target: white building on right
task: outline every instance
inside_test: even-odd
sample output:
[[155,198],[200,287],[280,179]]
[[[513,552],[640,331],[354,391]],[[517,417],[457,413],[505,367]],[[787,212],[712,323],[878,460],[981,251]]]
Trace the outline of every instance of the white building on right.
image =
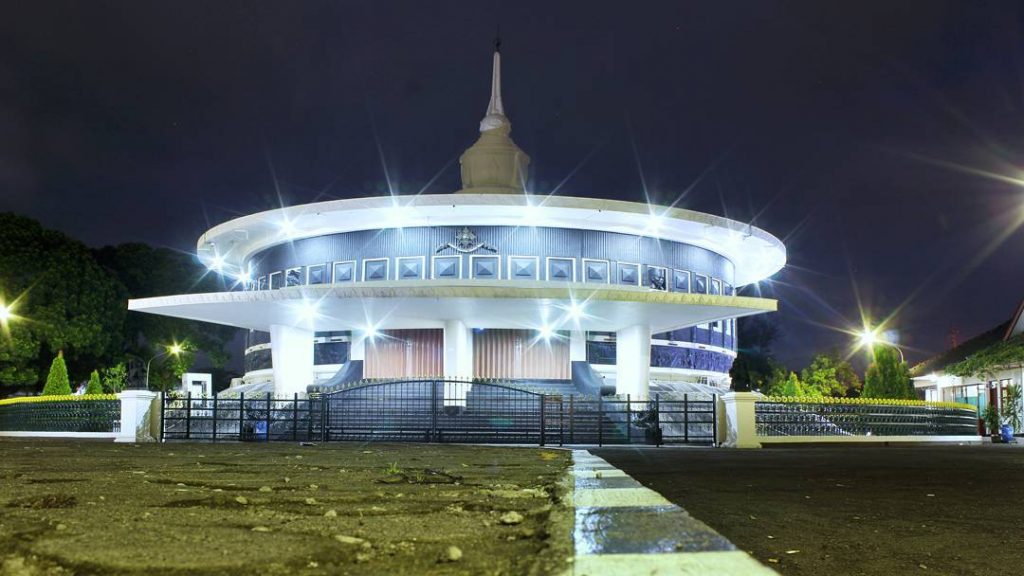
[[[958,376],[948,373],[951,367],[970,358],[994,357],[994,352],[999,352],[999,357],[1014,357],[1024,359],[1024,301],[1022,301],[1011,318],[1005,322],[915,366],[911,370],[914,386],[925,399],[931,401],[950,401],[970,404],[977,407],[979,415],[989,403],[1001,407],[1006,397],[1009,386],[1024,384],[1024,361],[1011,359],[1003,363],[993,364],[988,370],[969,376]],[[1022,353],[1014,354],[1003,354],[1015,348],[1020,348]]]

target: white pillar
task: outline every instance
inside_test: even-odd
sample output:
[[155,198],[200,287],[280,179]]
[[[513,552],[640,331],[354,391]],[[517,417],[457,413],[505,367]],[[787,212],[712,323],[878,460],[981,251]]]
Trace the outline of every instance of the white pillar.
[[121,404],[120,430],[115,438],[115,442],[126,442],[130,443],[143,442],[152,442],[156,440],[153,430],[159,428],[160,409],[159,394],[146,390],[125,390],[117,395]]
[[721,446],[733,448],[761,448],[761,444],[758,442],[755,415],[755,403],[759,394],[747,392],[730,392],[721,396],[724,407],[724,425],[725,439]]
[[367,340],[365,333],[353,331],[352,330],[350,338],[350,347],[349,360],[365,361],[366,342]]
[[272,360],[274,377],[274,391],[277,396],[292,397],[296,392],[304,396],[308,386],[314,383],[314,332],[289,326],[279,325],[270,326]]
[[586,331],[570,331],[570,347],[569,352],[570,358],[570,362],[581,361],[587,361],[586,338]]
[[651,331],[649,326],[641,325],[635,325],[618,330],[616,334],[616,395],[630,394],[633,399],[648,399],[649,392]]
[[472,331],[460,320],[446,320],[444,326],[444,334],[443,338],[444,354],[443,369],[445,378],[452,379],[472,380],[474,373],[473,344]]

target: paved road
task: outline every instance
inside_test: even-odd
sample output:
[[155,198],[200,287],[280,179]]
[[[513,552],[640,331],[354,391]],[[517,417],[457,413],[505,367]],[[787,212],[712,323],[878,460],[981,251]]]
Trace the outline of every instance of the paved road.
[[740,547],[784,574],[885,575],[900,574],[1023,574],[1024,523],[1024,446],[984,446],[778,448],[748,451],[707,448],[605,448],[592,451],[704,521]]

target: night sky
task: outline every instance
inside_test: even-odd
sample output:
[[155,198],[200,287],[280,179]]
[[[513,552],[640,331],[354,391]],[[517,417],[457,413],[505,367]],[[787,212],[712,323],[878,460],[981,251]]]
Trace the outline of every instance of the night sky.
[[448,193],[459,188],[458,155],[475,140],[488,98],[492,38],[499,23],[503,39],[504,99],[516,143],[532,157],[530,189],[538,192],[644,201],[644,181],[651,200],[750,221],[785,240],[790,264],[761,290],[780,299],[778,356],[798,369],[815,351],[848,346],[851,337],[833,329],[860,324],[857,297],[876,319],[898,311],[891,324],[912,362],[946,348],[954,328],[963,340],[1008,318],[1022,297],[1024,188],[1015,181],[1024,166],[1024,9],[1014,2],[929,2],[577,2],[11,2],[0,23],[0,210],[26,214],[93,246],[138,241],[194,252],[196,238],[212,224],[273,206],[388,193],[382,157],[396,192]]

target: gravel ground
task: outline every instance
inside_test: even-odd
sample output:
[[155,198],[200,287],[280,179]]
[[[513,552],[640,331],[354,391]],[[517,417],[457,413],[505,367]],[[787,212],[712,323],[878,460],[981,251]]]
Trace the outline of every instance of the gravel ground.
[[960,575],[1024,574],[1024,446],[973,446],[798,448],[775,448],[749,451],[693,448],[666,449],[606,448],[593,451],[719,531],[742,549],[785,575],[854,575],[937,574]]
[[397,444],[300,446],[295,444],[171,444],[125,445],[96,442],[42,441],[0,441],[0,576],[51,574],[189,575],[196,574],[552,574],[560,571],[571,556],[571,516],[562,501],[560,480],[569,462],[569,452],[543,449]]

